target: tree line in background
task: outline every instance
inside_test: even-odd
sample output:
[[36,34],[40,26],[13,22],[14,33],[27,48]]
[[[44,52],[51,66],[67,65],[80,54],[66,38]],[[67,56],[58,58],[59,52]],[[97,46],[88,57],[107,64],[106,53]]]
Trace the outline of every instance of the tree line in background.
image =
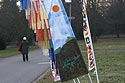
[[[90,27],[92,36],[94,39],[95,41],[99,36],[103,35],[112,34],[116,34],[117,37],[120,37],[120,34],[124,34],[125,32],[125,21],[124,23],[125,17],[125,4],[124,0],[116,0],[115,4],[113,1],[115,0],[95,0],[95,2],[93,2],[92,6],[94,7],[90,8],[89,0],[88,1],[87,11],[90,25]],[[27,20],[25,18],[25,11],[21,11],[21,13],[16,5],[16,0],[2,0],[2,2],[0,2],[0,20],[1,18],[0,25],[0,49],[5,49],[7,44],[10,42],[16,42],[20,41],[23,36],[27,36],[31,42],[34,38],[34,34],[33,31],[29,29]],[[71,21],[71,24],[73,28],[73,30],[78,40],[79,39],[83,39],[82,29],[83,31],[82,24],[82,9],[81,9],[79,0],[72,0],[71,7],[71,14],[73,18]],[[70,5],[64,2],[66,0],[62,0],[68,16],[70,12],[69,11]]]
[[[92,33],[92,38],[95,40],[102,35],[116,35],[117,38],[121,37],[120,36],[120,34],[124,34],[125,32],[125,21],[124,23],[125,17],[125,0],[87,0],[88,5],[87,6],[87,11],[89,20],[91,35]],[[79,39],[83,39],[82,36],[82,29],[83,31],[82,24],[82,15],[81,11],[82,11],[80,6],[80,2],[77,0],[72,0],[72,4],[71,2],[72,8],[72,17],[75,17],[75,19],[73,19],[71,23],[74,31],[76,35],[77,38]],[[66,9],[68,16],[69,14],[69,9],[70,5],[65,3],[64,1],[64,5]],[[90,5],[90,1],[95,1],[91,4]],[[92,7],[89,6],[93,5],[92,6]]]
[[7,47],[5,46],[11,43],[9,42],[13,43],[12,42],[15,44],[16,43],[17,45],[18,41],[20,41],[21,40],[23,36],[27,36],[30,40],[32,38],[33,34],[32,29],[31,31],[28,27],[28,23],[26,19],[25,18],[25,11],[22,11],[20,12],[18,7],[16,5],[16,0],[2,0],[2,2],[0,4],[1,8],[0,6],[0,21],[1,19],[0,24],[0,49],[4,49]]

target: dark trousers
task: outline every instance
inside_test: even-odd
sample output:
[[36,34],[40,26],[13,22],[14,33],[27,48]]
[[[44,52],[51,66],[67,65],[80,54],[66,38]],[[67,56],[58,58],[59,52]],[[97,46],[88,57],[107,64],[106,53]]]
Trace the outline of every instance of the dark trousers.
[[28,54],[22,54],[24,63],[26,59],[28,62]]

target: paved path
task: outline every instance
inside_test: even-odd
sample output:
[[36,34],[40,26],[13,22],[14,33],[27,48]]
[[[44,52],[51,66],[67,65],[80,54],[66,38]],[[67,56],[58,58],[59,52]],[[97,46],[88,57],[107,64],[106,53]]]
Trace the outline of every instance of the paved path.
[[29,52],[29,61],[27,62],[23,62],[21,54],[13,57],[2,59],[0,59],[0,83],[30,83],[36,78],[46,71],[48,69],[49,65],[48,60],[48,56],[44,56],[42,55],[42,51],[39,49],[31,52]]

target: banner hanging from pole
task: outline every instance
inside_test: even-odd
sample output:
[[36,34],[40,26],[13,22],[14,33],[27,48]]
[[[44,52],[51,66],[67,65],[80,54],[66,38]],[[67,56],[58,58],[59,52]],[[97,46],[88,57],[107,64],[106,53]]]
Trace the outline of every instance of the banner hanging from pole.
[[26,16],[27,21],[28,19],[30,30],[31,28],[34,32],[35,34],[36,32],[36,41],[38,41],[38,44],[41,48],[42,46],[47,49],[49,48],[49,42],[51,39],[50,28],[48,24],[48,19],[46,11],[41,1],[42,0],[19,0],[17,3],[17,5],[20,5],[20,10],[25,10]]
[[88,67],[89,71],[95,68],[94,61],[95,57],[94,56],[94,52],[92,43],[90,30],[89,25],[87,14],[87,13],[84,0],[82,0],[82,8],[83,22],[83,33],[85,41],[87,51],[88,57]]
[[76,39],[73,31],[68,18],[63,5],[61,1],[62,0],[43,0],[43,2],[45,6],[46,10],[48,14],[48,16],[50,28],[52,39],[54,51],[56,58],[56,63],[58,70],[59,68],[59,73],[61,81],[64,82],[70,80],[79,76],[81,76],[88,73],[88,71],[84,61],[82,55],[78,46],[77,41]]
[[[98,83],[99,83],[99,79],[97,70],[95,57],[94,53],[93,44],[92,43],[90,30],[89,25],[87,14],[87,12],[85,2],[86,1],[82,0],[82,8],[83,22],[83,33],[86,45],[87,52],[88,56],[88,68],[90,72],[91,70],[95,69],[96,76],[97,82]],[[92,8],[93,4],[93,2],[94,1],[90,0],[89,3],[90,8]]]

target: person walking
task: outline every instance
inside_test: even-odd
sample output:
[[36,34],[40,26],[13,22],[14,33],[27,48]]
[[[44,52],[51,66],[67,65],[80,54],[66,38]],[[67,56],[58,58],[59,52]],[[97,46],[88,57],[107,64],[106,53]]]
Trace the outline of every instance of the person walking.
[[22,54],[23,58],[24,63],[27,59],[27,62],[29,60],[28,57],[29,48],[28,43],[27,37],[23,37],[23,40],[21,42],[21,50],[20,50]]

